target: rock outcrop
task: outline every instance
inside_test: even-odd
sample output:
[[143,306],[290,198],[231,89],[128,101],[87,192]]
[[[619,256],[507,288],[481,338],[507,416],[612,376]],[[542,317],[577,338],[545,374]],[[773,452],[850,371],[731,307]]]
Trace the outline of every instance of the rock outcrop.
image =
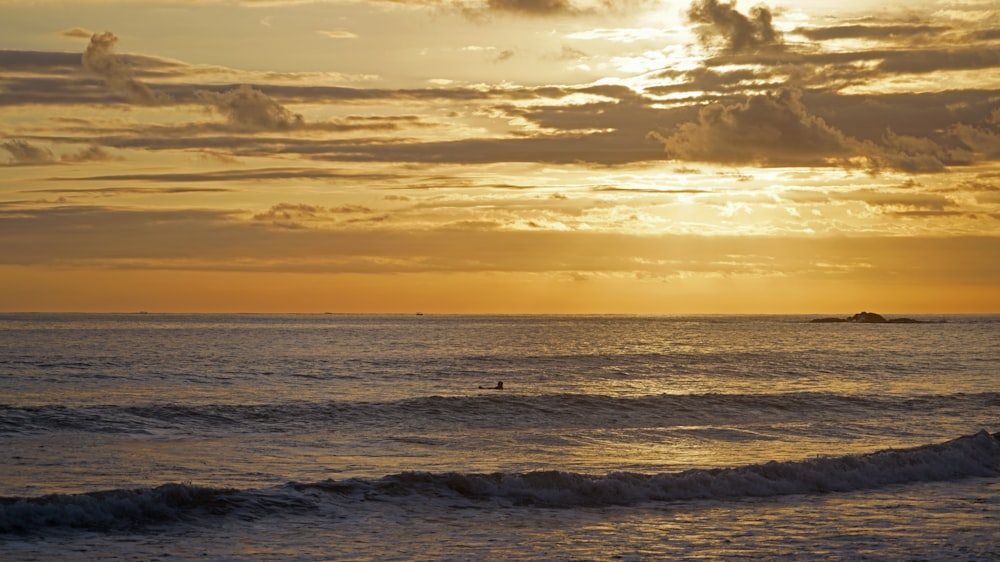
[[924,323],[923,321],[910,318],[901,318],[887,319],[881,315],[873,312],[867,312],[863,311],[849,317],[843,318],[831,317],[814,319],[810,321],[813,323],[901,323],[905,324],[920,323]]
[[879,314],[872,312],[865,312],[863,311],[854,315],[848,319],[849,322],[864,323],[885,323],[887,322],[886,318]]

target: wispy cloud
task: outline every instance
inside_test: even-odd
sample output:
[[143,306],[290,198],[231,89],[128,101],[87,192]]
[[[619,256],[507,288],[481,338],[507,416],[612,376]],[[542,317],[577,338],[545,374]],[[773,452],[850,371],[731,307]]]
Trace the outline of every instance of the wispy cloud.
[[[438,230],[359,230],[346,217],[369,214],[365,208],[334,209],[310,205],[280,204],[255,218],[242,213],[204,210],[142,211],[90,206],[0,210],[0,264],[99,265],[104,268],[155,266],[168,269],[175,259],[179,268],[212,271],[293,271],[318,273],[519,272],[583,272],[669,278],[679,270],[704,273],[745,274],[768,271],[779,258],[785,276],[820,278],[845,274],[817,266],[817,256],[830,263],[863,264],[855,274],[875,282],[879,278],[906,276],[963,283],[983,283],[1000,276],[1000,265],[990,257],[996,252],[993,237],[922,238],[918,237],[881,238],[859,237],[847,241],[829,238],[789,237],[634,236],[620,234],[565,232],[540,229],[504,230],[488,223],[458,225]],[[343,228],[309,228],[317,220],[325,225],[340,224]],[[763,258],[760,248],[772,248],[781,253]],[[910,260],[911,255],[930,256],[924,260]]]
[[352,32],[345,30],[321,30],[316,32],[328,38],[335,39],[357,39],[358,35]]

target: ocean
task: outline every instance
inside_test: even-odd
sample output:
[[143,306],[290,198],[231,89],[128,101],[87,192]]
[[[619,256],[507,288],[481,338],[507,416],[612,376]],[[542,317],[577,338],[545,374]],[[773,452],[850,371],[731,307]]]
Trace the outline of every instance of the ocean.
[[547,316],[155,314],[0,314],[0,560],[736,560],[1000,560],[1000,316],[915,316],[926,324],[810,323],[815,316]]

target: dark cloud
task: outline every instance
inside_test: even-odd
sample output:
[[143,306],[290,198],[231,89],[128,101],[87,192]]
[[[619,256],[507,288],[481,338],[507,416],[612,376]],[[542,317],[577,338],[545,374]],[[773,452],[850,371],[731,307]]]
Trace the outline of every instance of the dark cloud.
[[948,49],[919,49],[894,53],[886,58],[878,67],[880,71],[891,73],[924,73],[942,70],[964,70],[1000,67],[1000,47],[994,46],[976,46]]
[[971,36],[973,40],[984,41],[990,41],[1000,39],[1000,28],[993,28],[991,29],[981,30],[973,32]]
[[950,26],[923,24],[891,25],[868,25],[854,24],[812,28],[798,28],[794,32],[812,40],[821,41],[835,39],[842,39],[859,38],[881,40],[894,40],[905,37],[944,33],[952,29]]
[[681,79],[685,81],[665,86],[656,86],[646,89],[650,93],[656,95],[663,95],[680,92],[699,92],[728,93],[746,90],[746,84],[753,83],[756,87],[769,78],[768,74],[759,70],[742,69],[727,71],[719,71],[705,67],[700,67],[687,71],[666,71],[659,74],[661,78]]
[[[730,93],[704,97],[708,103],[656,107],[655,100],[622,86],[526,89],[508,94],[486,91],[477,102],[497,113],[537,125],[537,132],[504,138],[472,138],[424,143],[402,136],[337,138],[293,137],[274,134],[289,130],[341,132],[396,130],[397,124],[408,127],[423,126],[414,116],[371,116],[342,118],[336,122],[295,124],[281,104],[251,104],[266,116],[268,107],[276,110],[277,117],[243,126],[234,117],[225,123],[197,123],[127,127],[113,134],[96,135],[88,122],[70,122],[62,129],[68,136],[33,136],[24,140],[54,144],[86,142],[108,148],[211,151],[235,157],[295,156],[316,161],[357,161],[451,163],[482,163],[514,161],[615,165],[656,159],[657,142],[648,140],[653,129],[672,159],[737,164],[820,166],[842,165],[847,162],[874,170],[893,169],[915,173],[930,173],[998,158],[998,132],[989,91],[961,90],[917,94],[845,95],[833,91],[780,88],[773,93],[745,96],[737,85],[729,85]],[[750,80],[752,75],[739,70],[725,73],[705,68],[690,74],[702,87]],[[507,99],[555,100],[580,93],[609,98],[584,104],[533,103],[525,108]],[[465,99],[466,90],[440,91],[441,99]],[[262,125],[276,126],[271,135],[263,135]],[[220,97],[233,89],[219,89]]]
[[[56,147],[68,143],[87,146],[60,157],[66,161],[95,161],[112,157],[106,149],[189,150],[229,157],[298,157],[306,160],[441,163],[542,162],[614,165],[653,160],[660,145],[673,160],[742,164],[814,166],[850,165],[925,174],[999,158],[999,132],[989,113],[996,110],[994,92],[982,90],[946,90],[928,93],[845,95],[842,88],[897,74],[1000,66],[997,47],[970,45],[958,48],[908,47],[832,52],[802,50],[796,44],[768,50],[764,44],[781,44],[765,7],[741,15],[733,5],[707,0],[691,5],[692,18],[726,41],[728,54],[707,59],[703,67],[685,71],[665,70],[658,76],[673,83],[639,92],[620,86],[563,87],[371,89],[287,84],[204,85],[179,81],[189,67],[146,57],[113,54],[114,36],[110,33],[93,36],[88,51],[109,68],[94,64],[104,80],[79,78],[80,61],[68,54],[0,51],[0,68],[22,69],[0,77],[0,105],[37,104],[103,104],[121,101],[120,92],[106,86],[115,75],[120,80],[171,73],[172,80],[156,85],[159,103],[206,106],[224,118],[177,124],[65,123],[58,134],[22,136],[23,142]],[[325,122],[307,121],[289,109],[290,104],[411,103],[418,114],[423,104],[462,103],[464,108],[534,125],[530,130],[515,131],[505,138],[468,138],[426,143],[404,136],[406,128],[440,126],[415,116],[384,115],[348,116]],[[927,23],[892,26],[858,26],[831,28],[827,35],[874,34],[892,29],[899,33],[936,29]],[[9,163],[60,161],[14,150]],[[590,103],[560,104],[559,99],[576,94],[598,96]],[[333,133],[368,132],[372,136],[288,135],[289,131]],[[659,103],[655,95],[688,94],[682,102]],[[592,9],[602,4],[573,2],[572,9]],[[137,74],[114,74],[120,67]]]
[[103,78],[111,89],[125,95],[131,102],[146,104],[154,104],[163,101],[163,94],[156,93],[147,85],[135,78],[134,73],[130,66],[118,58],[114,51],[118,39],[112,32],[104,32],[93,35],[82,57],[82,64],[89,71]]
[[253,220],[285,228],[302,228],[307,227],[311,224],[317,224],[330,223],[336,221],[338,215],[345,215],[370,214],[374,213],[373,208],[357,205],[348,205],[337,207],[326,207],[314,205],[287,203],[281,203],[273,206],[265,212],[253,215]]
[[574,8],[568,0],[488,0],[487,4],[487,8],[493,11],[506,12],[528,15],[549,15],[573,12]]
[[[195,124],[124,129],[118,135],[90,136],[87,142],[120,149],[221,151],[239,157],[295,156],[316,161],[355,161],[451,163],[483,163],[513,161],[614,165],[658,159],[656,146],[668,148],[668,159],[773,166],[828,166],[850,164],[876,170],[893,169],[915,173],[929,173],[997,158],[999,136],[985,92],[969,91],[873,96],[845,96],[830,92],[801,91],[787,88],[766,95],[732,96],[699,106],[654,107],[654,102],[625,87],[600,87],[575,90],[558,90],[561,95],[584,92],[613,98],[586,104],[518,106],[504,103],[492,105],[494,110],[532,123],[547,131],[505,138],[474,138],[422,143],[406,137],[324,139],[281,136],[218,134],[237,131],[231,125]],[[334,177],[329,172],[278,170],[259,173],[289,177]],[[303,130],[352,130],[347,124],[319,123],[303,125]],[[27,140],[52,143],[82,142],[74,137],[36,137]],[[210,175],[180,173],[177,181],[215,181]],[[65,130],[76,134],[88,131],[87,123]],[[378,125],[382,120],[361,119],[359,126]],[[648,139],[651,128],[660,142]]]
[[0,142],[0,148],[9,153],[11,159],[6,163],[9,165],[30,165],[51,164],[57,161],[52,151],[47,148],[39,147],[21,139],[11,139]]
[[218,182],[299,179],[304,180],[333,180],[337,179],[353,181],[380,181],[402,179],[409,177],[400,175],[384,173],[371,173],[367,174],[322,168],[258,168],[256,169],[238,169],[208,172],[192,172],[106,175],[83,177],[58,177],[52,179],[56,181],[140,181],[163,182]]
[[67,29],[60,32],[59,31],[59,35],[66,37],[74,38],[91,39],[95,34],[94,32],[78,27]]
[[[452,6],[472,19],[481,20],[493,15],[503,15],[540,18],[547,17],[605,16],[632,12],[658,3],[658,0],[485,0],[485,2],[474,0],[405,0],[406,5],[411,5],[421,3],[434,6],[443,4]],[[382,0],[403,3],[404,0]]]
[[[503,138],[469,138],[450,141],[422,142],[400,136],[338,139],[299,138],[277,135],[257,135],[217,134],[236,131],[204,126],[145,127],[89,138],[103,146],[124,149],[167,150],[222,150],[234,156],[292,156],[321,161],[391,161],[449,163],[482,163],[512,161],[533,162],[586,162],[608,165],[660,159],[663,155],[657,143],[646,138],[652,122],[668,126],[691,118],[696,112],[688,108],[665,112],[650,107],[651,102],[625,87],[603,86],[580,89],[545,88],[535,91],[512,93],[518,99],[557,98],[579,92],[616,98],[621,100],[571,106],[537,106],[527,109],[505,104],[494,105],[494,109],[528,120],[556,131]],[[50,142],[74,142],[72,137],[35,137]],[[380,121],[360,120],[358,126],[385,125]],[[482,103],[487,103],[500,92],[486,92]],[[304,129],[323,128],[326,124],[306,124]]]
[[948,132],[961,142],[963,146],[969,150],[974,160],[1000,160],[1000,126],[994,123],[978,126],[959,124],[950,128]]
[[[584,132],[598,130],[613,130],[623,141],[628,138],[634,139],[628,144],[644,143],[643,139],[653,126],[670,127],[692,119],[697,115],[697,109],[689,106],[679,106],[668,109],[656,108],[653,100],[626,87],[616,86],[600,86],[580,89],[575,92],[604,97],[609,99],[579,104],[536,104],[528,108],[502,103],[495,105],[506,114],[524,119],[542,128],[565,132]],[[573,90],[567,90],[560,95],[571,95]]]
[[514,57],[516,53],[513,50],[507,49],[498,54],[494,59],[494,62],[503,62],[508,60]]
[[[66,75],[77,72],[81,67],[80,54],[52,52],[0,50],[0,70],[7,72]],[[5,77],[4,82],[8,81],[11,77]]]
[[882,145],[885,149],[879,153],[871,155],[874,169],[885,167],[916,174],[923,173],[935,173],[945,171],[947,163],[954,163],[969,164],[969,161],[956,162],[946,150],[933,140],[923,137],[915,137],[897,134],[890,130],[884,133]]
[[208,188],[174,187],[165,188],[161,187],[108,187],[104,188],[83,188],[61,189],[40,189],[24,190],[25,193],[45,193],[69,196],[89,196],[110,197],[130,195],[149,195],[172,194],[203,193],[210,193],[231,192],[235,190],[224,188]]
[[269,96],[251,86],[245,84],[222,93],[203,90],[196,92],[196,97],[208,104],[225,117],[230,125],[238,129],[253,131],[278,130],[287,130],[300,127],[304,124],[303,116],[293,113]]
[[330,143],[320,142],[280,148],[277,154],[295,154],[319,161],[398,162],[473,164],[500,162],[533,162],[542,163],[616,165],[661,159],[663,155],[656,142],[630,132],[624,133],[600,133],[493,139],[478,138],[450,141],[416,143],[412,142]]
[[688,9],[687,15],[690,22],[699,24],[698,33],[703,43],[708,46],[713,46],[721,42],[727,52],[734,53],[753,52],[782,45],[782,34],[775,29],[772,22],[773,18],[770,9],[762,5],[752,7],[748,17],[735,9],[735,1],[728,3],[721,3],[717,0],[695,0]]
[[731,164],[788,165],[830,165],[833,159],[846,158],[857,153],[857,143],[807,110],[801,102],[801,93],[793,89],[783,89],[772,94],[748,97],[745,102],[728,105],[716,103],[705,106],[699,112],[697,121],[680,125],[669,135],[655,135],[663,144],[668,158]]
[[115,159],[115,156],[109,153],[101,147],[97,145],[90,145],[76,152],[62,156],[62,160],[66,162],[83,162],[106,161]]
[[913,210],[909,211],[893,211],[885,213],[895,217],[922,219],[946,218],[953,217],[961,217],[969,219],[976,220],[980,218],[979,214],[960,211],[919,210]]
[[[180,105],[226,103],[244,93],[247,98],[260,97],[256,94],[240,91],[249,87],[278,104],[299,103],[360,103],[404,101],[421,102],[510,100],[546,98],[557,98],[573,93],[576,89],[555,87],[525,88],[494,87],[490,88],[466,87],[399,89],[358,88],[335,86],[252,84],[210,85],[178,81],[184,78],[197,78],[193,71],[186,75],[185,66],[148,57],[131,56],[117,58],[129,62],[129,67],[141,67],[149,77],[168,74],[172,81],[158,84],[155,90],[159,93],[158,103]],[[121,102],[120,96],[108,89],[103,81],[79,77],[80,56],[69,53],[51,53],[24,51],[0,51],[0,105],[8,106],[24,104],[103,104]],[[386,120],[417,119],[412,116],[369,116],[369,120]]]
[[0,143],[0,149],[6,150],[10,155],[9,165],[36,165],[55,164],[60,162],[78,163],[96,161],[104,161],[114,159],[105,149],[95,144],[91,144],[75,152],[64,154],[59,158],[48,148],[40,147],[22,139],[10,139]]
[[706,68],[735,65],[763,67],[765,72],[773,74],[777,71],[787,72],[793,67],[807,66],[825,73],[833,69],[846,76],[852,73],[860,81],[896,74],[920,74],[938,71],[990,68],[1000,66],[1000,47],[981,45],[957,47],[942,47],[937,44],[913,48],[889,48],[852,51],[820,52],[763,51],[755,53],[731,53],[707,58],[702,61]]
[[831,195],[831,199],[845,201],[859,201],[871,206],[908,209],[918,211],[943,211],[947,208],[956,206],[955,202],[949,198],[938,194],[901,192],[897,191],[884,191],[865,189]]
[[937,92],[917,93],[851,95],[831,91],[808,90],[803,92],[803,102],[816,114],[822,117],[829,123],[853,137],[877,143],[882,142],[886,131],[890,130],[898,134],[916,137],[931,137],[952,127],[957,123],[987,123],[997,102],[991,100],[992,92],[980,90],[945,90]]
[[829,91],[782,88],[770,94],[741,96],[734,93],[705,104],[691,120],[668,127],[660,126],[655,134],[664,144],[669,158],[732,164],[754,164],[768,166],[859,166],[875,172],[890,169],[918,174],[943,172],[953,166],[964,166],[1000,159],[1000,127],[993,123],[994,103],[987,91],[961,90],[917,94],[847,95]]

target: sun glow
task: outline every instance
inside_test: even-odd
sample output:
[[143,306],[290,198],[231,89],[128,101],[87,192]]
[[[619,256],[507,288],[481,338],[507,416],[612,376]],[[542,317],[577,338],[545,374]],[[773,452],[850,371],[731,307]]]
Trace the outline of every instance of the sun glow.
[[[827,310],[868,297],[948,312],[1000,310],[994,254],[1000,231],[1000,199],[996,198],[998,102],[989,82],[997,61],[982,55],[994,45],[988,26],[915,6],[904,19],[884,10],[875,22],[858,15],[867,5],[835,11],[806,2],[752,8],[698,1],[681,8],[645,3],[364,3],[341,1],[267,4],[212,3],[160,9],[153,29],[140,2],[8,2],[8,21],[61,22],[8,27],[8,50],[0,60],[0,101],[9,109],[0,120],[0,267],[5,269],[0,309],[164,309],[178,310],[307,309],[400,310],[413,298],[425,311],[616,312]],[[221,21],[217,33],[198,38],[192,21]],[[90,31],[79,23],[99,19],[123,34]]]

